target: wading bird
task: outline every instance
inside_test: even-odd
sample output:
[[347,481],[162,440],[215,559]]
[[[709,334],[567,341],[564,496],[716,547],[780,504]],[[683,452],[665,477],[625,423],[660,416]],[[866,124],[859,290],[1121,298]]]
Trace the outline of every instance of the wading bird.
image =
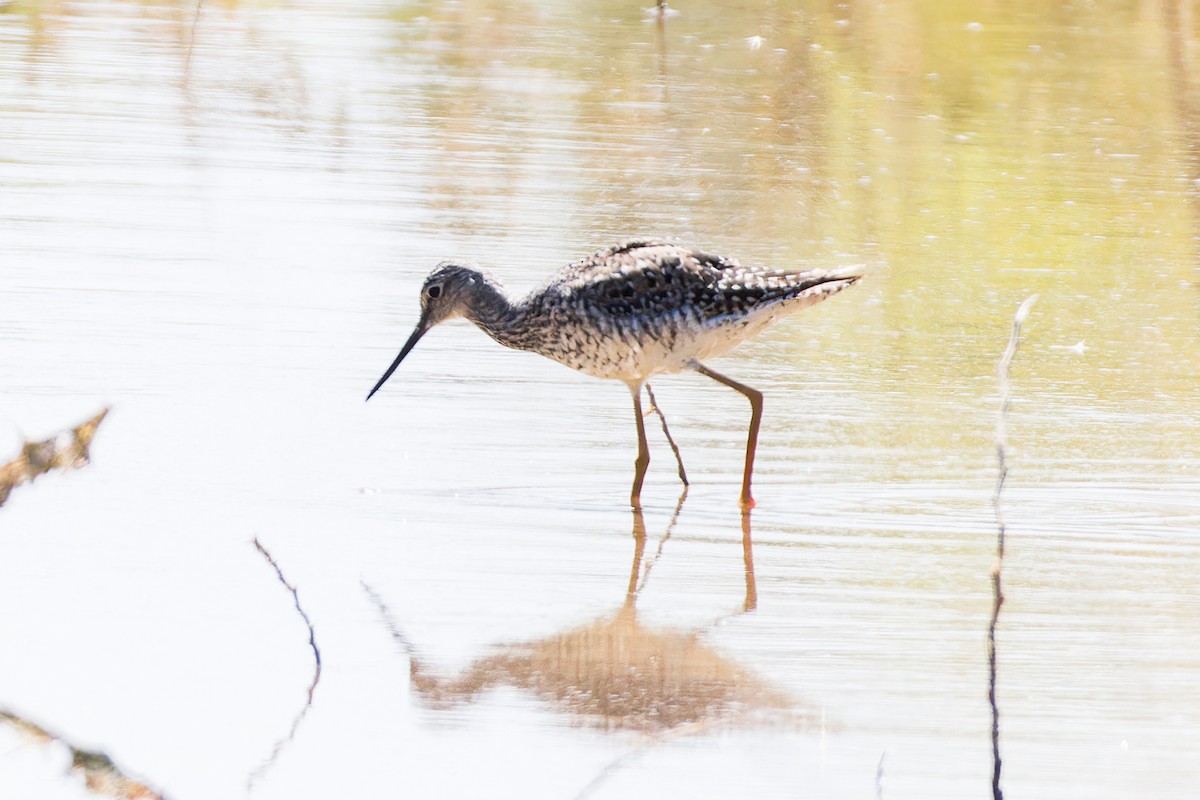
[[[856,269],[772,270],[744,267],[735,260],[659,241],[638,239],[604,249],[564,268],[522,299],[514,299],[486,272],[451,261],[440,262],[425,281],[420,294],[421,313],[417,326],[393,362],[368,395],[368,400],[380,389],[420,339],[438,323],[458,317],[467,318],[503,346],[535,352],[590,375],[625,382],[632,395],[639,443],[630,505],[640,508],[640,494],[649,460],[640,392],[653,375],[694,370],[747,396],[751,410],[740,502],[743,508],[752,508],[751,481],[764,395],[704,366],[703,360],[724,354],[787,314],[817,303],[861,278]],[[687,481],[680,461],[680,478]]]

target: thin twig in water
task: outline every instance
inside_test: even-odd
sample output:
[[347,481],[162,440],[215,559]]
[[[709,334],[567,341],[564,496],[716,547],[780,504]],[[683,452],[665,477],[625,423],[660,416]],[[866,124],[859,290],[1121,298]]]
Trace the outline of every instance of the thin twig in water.
[[274,763],[285,744],[293,739],[300,724],[312,705],[314,693],[320,679],[322,665],[320,651],[315,640],[315,630],[307,614],[301,606],[296,587],[288,582],[277,562],[256,537],[253,544],[275,571],[278,579],[292,594],[295,607],[308,629],[310,646],[314,656],[314,674],[307,690],[307,698],[304,706],[294,719],[288,734],[277,741],[271,752],[261,765],[250,774],[247,781],[248,788],[252,787]]
[[398,644],[405,655],[411,659],[416,657],[415,649],[410,641],[395,622],[391,612],[378,593],[368,584],[364,581],[360,581],[361,586],[379,612],[393,640]]
[[360,581],[361,586],[377,610],[389,633],[409,662],[409,672],[410,684],[419,694],[436,699],[442,696],[447,683],[436,676],[428,674],[427,669],[420,659],[416,648],[398,625],[390,609],[376,591],[364,581]]
[[688,490],[686,485],[678,500],[672,516],[653,556],[645,565],[641,579],[634,592],[635,595],[641,592],[649,578],[650,572],[653,566],[661,556],[666,542],[669,538],[678,520],[680,513],[688,494]]
[[184,69],[185,77],[190,75],[192,55],[196,36],[196,30],[202,10],[203,0],[197,0],[196,7],[191,26],[189,35],[188,44],[185,56],[185,62]]
[[645,386],[651,405],[651,410],[659,416],[664,434],[676,458],[678,467],[678,473],[685,488],[689,483],[682,460],[681,453],[678,447],[670,433],[665,416],[657,402],[649,383],[648,382]]
[[1009,371],[1020,342],[1021,327],[1038,296],[1033,294],[1021,304],[1014,316],[1010,340],[1000,360],[998,368],[1000,396],[1001,402],[997,421],[995,442],[999,471],[993,498],[993,507],[997,525],[997,545],[996,558],[992,569],[993,605],[988,632],[989,689],[988,694],[992,715],[992,738],[993,760],[992,792],[994,800],[1002,800],[1003,796],[1000,786],[1001,768],[1001,759],[999,747],[999,713],[996,698],[997,657],[995,636],[1000,610],[1004,600],[1001,579],[1001,574],[1005,548],[1006,526],[1002,510],[1001,499],[1007,476],[1006,450],[1007,446],[1007,415],[1010,403],[1009,384]]
[[649,752],[652,747],[662,745],[688,737],[699,735],[712,730],[713,725],[705,721],[699,721],[677,728],[655,737],[643,737],[639,743],[606,764],[575,796],[574,800],[585,800],[591,795],[612,776]]
[[309,632],[309,644],[314,654],[314,673],[313,678],[307,690],[308,702],[311,703],[315,689],[320,678],[322,664],[320,652],[315,640],[315,631],[310,619],[300,603],[296,587],[287,581],[278,564],[256,537],[253,542],[257,549],[274,569],[279,580],[291,593],[293,597],[295,608],[303,620]]

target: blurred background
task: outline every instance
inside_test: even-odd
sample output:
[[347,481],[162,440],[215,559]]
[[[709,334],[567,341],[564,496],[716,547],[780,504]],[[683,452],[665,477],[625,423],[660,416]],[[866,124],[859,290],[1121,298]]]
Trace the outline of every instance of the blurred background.
[[[0,460],[111,405],[87,468],[20,488],[0,511],[0,706],[113,761],[171,798],[347,796],[964,798],[990,795],[991,758],[985,637],[991,602],[998,361],[1019,302],[1038,293],[1012,372],[1004,609],[998,634],[1004,787],[1015,798],[1191,798],[1200,782],[1200,292],[1200,22],[1194,2],[683,2],[663,11],[613,3],[54,2],[11,0],[0,7]],[[748,409],[743,398],[695,374],[655,381],[694,484],[681,507],[673,457],[653,424],[644,519],[626,507],[636,441],[627,390],[500,347],[465,322],[430,333],[370,405],[362,402],[415,324],[420,281],[441,258],[474,259],[521,294],[570,261],[629,236],[660,236],[767,267],[866,265],[867,281],[782,323],[712,366],[766,393],[752,519],[736,509]],[[0,797],[90,797],[68,754],[0,725]],[[271,551],[312,621],[324,668],[304,717],[313,656],[291,597],[251,542]]]

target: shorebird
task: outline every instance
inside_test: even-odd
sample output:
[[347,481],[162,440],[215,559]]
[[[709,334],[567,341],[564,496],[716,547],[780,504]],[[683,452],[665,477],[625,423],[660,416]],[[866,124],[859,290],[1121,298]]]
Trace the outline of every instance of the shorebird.
[[[693,370],[743,394],[751,405],[740,505],[745,509],[753,507],[751,480],[763,404],[762,393],[706,367],[702,361],[723,354],[791,312],[808,307],[853,284],[862,276],[856,268],[793,270],[774,270],[746,267],[732,259],[656,240],[635,240],[603,249],[562,269],[525,297],[514,300],[491,274],[453,261],[441,261],[426,279],[420,293],[420,316],[414,331],[366,399],[380,389],[421,338],[438,323],[461,316],[468,319],[503,346],[535,352],[589,375],[625,382],[632,396],[639,443],[630,505],[640,509],[640,493],[650,458],[640,394],[653,375]],[[680,478],[688,483],[680,460]]]

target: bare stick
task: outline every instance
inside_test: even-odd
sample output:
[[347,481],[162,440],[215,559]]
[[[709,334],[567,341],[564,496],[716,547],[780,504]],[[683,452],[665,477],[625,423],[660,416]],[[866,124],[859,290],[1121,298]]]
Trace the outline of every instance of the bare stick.
[[188,41],[188,46],[186,51],[184,68],[185,76],[190,76],[190,72],[192,56],[196,35],[196,28],[200,18],[202,10],[203,0],[197,0],[196,6],[190,29]]
[[997,421],[995,442],[999,471],[993,498],[993,507],[997,525],[997,544],[996,559],[992,568],[993,606],[988,632],[989,687],[988,696],[992,714],[992,736],[993,764],[992,791],[994,800],[1002,800],[1003,796],[1000,786],[1001,768],[1002,764],[999,747],[999,713],[996,697],[997,660],[995,636],[1000,610],[1004,600],[1001,579],[1002,566],[1005,549],[1006,525],[1002,510],[1001,499],[1007,476],[1006,448],[1007,444],[1006,425],[1010,402],[1009,383],[1009,371],[1020,342],[1021,327],[1038,296],[1033,294],[1021,304],[1014,316],[1010,340],[999,362],[998,371],[1001,403]]
[[444,681],[429,673],[427,667],[423,664],[415,647],[396,622],[390,609],[376,591],[364,581],[360,581],[361,586],[379,613],[382,620],[393,640],[408,659],[411,685],[423,696],[430,697],[437,701],[445,695],[449,687],[453,685],[452,681]]
[[589,797],[605,783],[609,778],[649,752],[654,746],[668,744],[692,736],[701,735],[712,730],[714,726],[711,722],[697,721],[677,728],[656,737],[644,737],[632,747],[606,764],[575,796],[574,800],[584,800]]
[[415,649],[410,641],[395,622],[390,610],[378,593],[368,584],[364,581],[360,581],[361,586],[379,612],[392,638],[400,647],[403,653],[411,659],[415,657]]
[[314,654],[314,673],[313,678],[307,690],[308,702],[312,702],[313,694],[320,678],[322,664],[320,652],[315,640],[315,633],[314,628],[307,614],[300,604],[296,587],[287,581],[278,564],[256,537],[253,542],[257,549],[274,569],[279,580],[292,594],[295,607],[308,629],[309,635],[309,644]]
[[274,763],[285,744],[293,739],[301,722],[311,707],[315,690],[320,679],[322,665],[320,652],[315,639],[315,630],[307,614],[301,606],[296,587],[288,582],[276,561],[256,537],[253,544],[275,571],[278,579],[292,594],[295,607],[308,629],[310,646],[314,656],[314,670],[313,677],[307,689],[307,698],[304,706],[294,719],[288,734],[277,741],[271,752],[261,765],[252,772],[247,781],[248,788],[254,785]]
[[664,434],[676,458],[678,467],[678,473],[685,488],[689,483],[682,460],[680,451],[669,431],[665,416],[657,402],[649,383],[646,383],[645,386],[652,409],[650,409],[659,416]]
[[635,590],[634,595],[641,592],[647,582],[652,568],[662,554],[664,547],[672,532],[677,522],[684,503],[689,492],[686,485],[678,500],[672,516],[660,541],[654,555],[645,565],[641,579]]

